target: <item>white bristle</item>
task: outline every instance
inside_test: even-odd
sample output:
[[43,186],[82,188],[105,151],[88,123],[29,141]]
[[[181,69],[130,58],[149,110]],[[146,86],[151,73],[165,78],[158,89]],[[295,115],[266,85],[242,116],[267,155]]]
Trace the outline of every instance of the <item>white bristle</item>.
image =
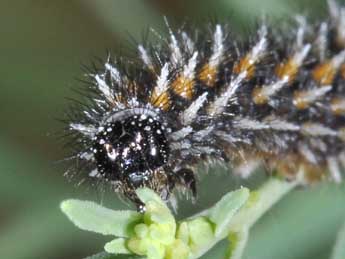
[[91,125],[85,125],[77,123],[72,123],[69,125],[72,130],[74,130],[78,131],[83,134],[92,138],[97,131],[95,127]]
[[209,65],[212,67],[217,67],[221,61],[223,57],[224,52],[223,35],[222,29],[220,25],[218,25],[220,24],[216,25],[216,28],[213,39],[212,54],[209,60]]
[[110,74],[113,81],[115,81],[116,84],[120,85],[122,80],[121,79],[121,75],[118,69],[117,69],[112,65],[110,63],[107,63],[106,62],[105,67],[109,72],[110,70]]
[[156,85],[157,93],[158,95],[166,91],[168,91],[167,90],[169,83],[168,77],[169,75],[169,63],[165,63],[161,70],[160,76],[157,79],[157,87]]
[[146,50],[142,45],[138,45],[138,49],[140,54],[140,56],[145,65],[149,68],[153,68],[153,64],[151,59]]
[[337,136],[337,132],[334,130],[321,124],[317,123],[304,123],[301,128],[304,134],[312,136]]
[[208,110],[208,112],[211,116],[215,116],[223,112],[229,101],[234,95],[236,91],[240,86],[246,77],[247,73],[247,71],[243,71],[237,76],[233,79],[231,81],[228,85],[226,91],[218,97],[216,99],[210,106]]
[[112,90],[107,84],[104,79],[102,79],[99,75],[95,75],[95,79],[97,83],[97,85],[99,89],[103,94],[106,99],[111,102],[114,100],[114,95]]
[[193,121],[196,117],[199,110],[204,104],[206,102],[208,93],[206,92],[201,95],[193,102],[191,104],[188,108],[181,113],[180,118],[181,122],[185,125],[188,125],[193,122]]

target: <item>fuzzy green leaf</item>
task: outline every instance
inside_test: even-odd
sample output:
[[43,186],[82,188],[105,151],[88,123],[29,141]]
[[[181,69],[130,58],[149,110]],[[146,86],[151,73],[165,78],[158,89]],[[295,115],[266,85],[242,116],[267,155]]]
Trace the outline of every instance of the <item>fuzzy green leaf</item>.
[[216,225],[215,232],[215,237],[219,236],[222,232],[226,231],[226,228],[229,224],[233,216],[244,204],[248,200],[250,192],[247,188],[241,188],[241,189],[229,193],[222,197],[222,199],[213,206],[207,213],[210,220]]
[[150,201],[154,201],[164,206],[166,206],[164,202],[162,200],[155,192],[148,188],[141,188],[136,190],[136,193],[142,202],[146,204],[147,203]]
[[[195,219],[200,219],[202,216],[208,219],[209,225],[214,228],[213,233],[213,238],[210,238],[211,234],[207,235],[209,236],[208,242],[203,242],[204,237],[200,235],[194,235],[196,244],[203,244],[193,248],[193,252],[191,258],[198,258],[205,253],[219,241],[227,236],[229,232],[230,222],[233,217],[246,202],[249,197],[249,190],[246,188],[241,188],[241,189],[231,192],[222,197],[222,199],[209,209],[193,217]],[[199,233],[196,229],[189,229],[190,235],[193,235],[191,232]]]
[[133,231],[132,228],[135,224],[139,222],[142,217],[139,213],[132,211],[116,211],[109,209],[103,207],[93,202],[77,200],[72,199],[61,202],[61,209],[75,225],[81,229],[98,233],[105,235],[112,235],[120,237],[129,237]]
[[106,243],[104,248],[106,252],[114,254],[132,254],[127,248],[126,244],[126,240],[123,238],[118,238]]

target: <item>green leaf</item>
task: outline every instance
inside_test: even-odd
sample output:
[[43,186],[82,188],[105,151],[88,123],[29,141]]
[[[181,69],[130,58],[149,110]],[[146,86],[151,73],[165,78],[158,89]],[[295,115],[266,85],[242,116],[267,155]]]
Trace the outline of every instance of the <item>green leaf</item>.
[[196,253],[204,247],[206,246],[214,240],[213,223],[209,222],[207,218],[203,217],[199,217],[187,222],[188,228],[190,234],[189,239],[189,245],[193,253]]
[[169,209],[165,203],[155,192],[150,189],[146,188],[141,188],[136,190],[136,192],[141,201],[146,204],[145,223],[147,224],[150,222],[161,223],[165,223],[173,225],[175,225],[175,220]]
[[104,248],[106,252],[114,254],[132,254],[132,252],[128,250],[126,244],[126,240],[123,238],[117,238],[110,242],[106,243]]
[[344,259],[345,257],[345,222],[338,234],[335,245],[334,246],[332,254],[331,259]]
[[242,189],[228,193],[227,195],[223,196],[221,200],[214,205],[207,213],[210,220],[216,225],[215,232],[216,237],[220,235],[225,231],[231,220],[233,216],[244,204],[248,200],[249,196],[249,190],[246,188],[242,188]]
[[162,200],[155,192],[148,188],[141,188],[136,190],[136,193],[142,202],[146,204],[151,201],[154,201],[162,205],[166,206],[164,202]]
[[[197,246],[197,249],[194,249],[191,258],[198,258],[212,248],[215,244],[228,235],[230,226],[231,220],[238,210],[245,204],[249,197],[249,190],[246,188],[241,188],[241,189],[231,192],[222,197],[222,199],[209,209],[192,218],[197,219],[202,216],[206,217],[214,226],[214,238],[201,246]],[[193,242],[199,243],[198,236],[193,236],[197,239]],[[198,231],[189,228],[190,236],[192,231],[196,232]],[[199,234],[200,242],[204,238]]]
[[75,200],[72,199],[61,202],[61,209],[75,225],[81,229],[96,232],[105,235],[112,235],[120,237],[129,237],[133,231],[131,227],[139,222],[142,217],[139,213],[132,211],[115,211],[101,206],[93,202],[87,201]]

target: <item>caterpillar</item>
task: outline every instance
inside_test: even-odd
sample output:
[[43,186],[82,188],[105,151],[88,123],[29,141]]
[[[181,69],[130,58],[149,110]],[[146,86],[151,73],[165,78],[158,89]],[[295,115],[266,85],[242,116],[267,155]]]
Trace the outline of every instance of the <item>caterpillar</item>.
[[139,44],[137,50],[138,59],[123,57],[114,59],[109,56],[100,68],[94,68],[87,73],[88,83],[84,96],[85,102],[73,105],[68,120],[67,131],[72,135],[73,155],[79,168],[89,171],[89,176],[109,182],[113,189],[135,203],[140,210],[143,206],[134,191],[141,186],[151,188],[165,200],[169,200],[170,194],[177,188],[190,191],[194,197],[197,193],[195,171],[196,165],[201,162],[206,164],[217,162],[226,164],[233,168],[233,173],[246,178],[259,167],[264,167],[267,171],[289,180],[299,178],[301,182],[308,184],[325,179],[341,182],[341,169],[345,163],[345,8],[329,0],[329,17],[323,21],[309,24],[304,17],[298,17],[296,26],[280,30],[262,23],[248,40],[238,40],[226,24],[210,24],[206,29],[174,30],[168,25],[169,33],[165,39],[162,35],[159,43],[147,46]]

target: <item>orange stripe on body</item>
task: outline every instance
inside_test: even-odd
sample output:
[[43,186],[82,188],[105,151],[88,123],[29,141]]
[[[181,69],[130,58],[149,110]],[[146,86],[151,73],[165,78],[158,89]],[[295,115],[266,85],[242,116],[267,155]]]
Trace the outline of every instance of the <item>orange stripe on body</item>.
[[193,79],[190,79],[180,75],[174,80],[171,86],[174,92],[180,96],[189,100],[192,99],[193,96],[195,83]]
[[200,72],[198,75],[199,80],[201,81],[209,87],[214,87],[216,82],[217,76],[218,71],[216,67],[212,66],[209,63],[205,63],[200,70]]
[[255,70],[255,61],[254,63],[250,56],[248,53],[246,56],[241,59],[238,63],[236,63],[233,69],[233,71],[237,74],[239,74],[243,72],[247,72],[246,77],[246,79],[249,79],[253,77]]
[[276,67],[275,72],[277,76],[281,79],[283,79],[286,77],[288,77],[288,82],[290,83],[295,79],[298,72],[299,67],[296,63],[293,58],[289,58],[286,63],[282,63],[277,66]]
[[320,64],[313,69],[312,74],[313,79],[321,85],[331,85],[333,81],[337,71],[336,70],[332,64],[331,62],[325,62],[327,63]]
[[157,94],[157,92],[158,91],[154,90],[151,96],[150,101],[152,105],[158,108],[160,108],[165,111],[166,111],[170,108],[171,104],[171,102],[169,94],[167,91],[160,93],[162,94]]

